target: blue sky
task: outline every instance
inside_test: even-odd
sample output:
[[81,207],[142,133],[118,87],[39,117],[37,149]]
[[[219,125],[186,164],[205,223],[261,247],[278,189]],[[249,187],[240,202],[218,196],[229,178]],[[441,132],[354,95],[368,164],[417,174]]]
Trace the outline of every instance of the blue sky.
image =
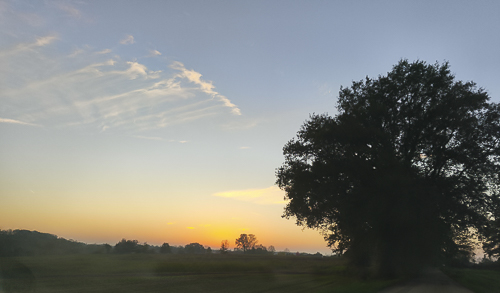
[[424,60],[430,63],[448,61],[457,79],[474,81],[488,92],[495,102],[500,102],[500,17],[500,2],[494,1],[114,1],[0,1],[0,200],[0,228],[37,230],[83,241],[116,243],[123,237],[156,244],[167,242],[177,245],[196,241],[214,248],[224,239],[232,241],[241,233],[254,233],[262,244],[302,251],[328,251],[319,233],[295,227],[293,220],[282,219],[283,193],[274,187],[275,169],[283,163],[282,147],[296,132],[311,113],[334,113],[339,86],[349,86],[352,81],[387,73],[401,59]]

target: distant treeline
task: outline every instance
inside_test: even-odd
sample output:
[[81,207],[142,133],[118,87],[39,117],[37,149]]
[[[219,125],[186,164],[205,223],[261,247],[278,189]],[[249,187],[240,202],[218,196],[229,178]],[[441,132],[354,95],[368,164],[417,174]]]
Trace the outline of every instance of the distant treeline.
[[[113,246],[109,244],[88,244],[72,240],[68,240],[52,234],[26,230],[0,230],[0,257],[5,256],[24,256],[47,255],[78,254],[103,254],[112,253],[121,254],[138,253],[187,254],[207,254],[217,252],[220,250],[212,251],[211,247],[206,247],[198,243],[191,243],[184,246],[170,246],[167,242],[160,246],[150,245],[146,243],[141,244],[136,240],[129,240],[123,239]],[[236,248],[234,251],[224,251],[224,253],[272,254],[275,253],[259,247],[245,251]],[[278,253],[292,255],[292,253],[285,252]],[[315,256],[322,256],[318,252]],[[309,255],[303,253],[299,255]]]
[[206,248],[200,244],[196,243],[192,243],[185,246],[170,246],[167,242],[160,246],[149,245],[148,243],[141,244],[136,240],[129,240],[123,239],[113,246],[109,244],[88,244],[72,240],[65,239],[52,234],[26,230],[0,230],[0,256],[23,256],[46,255],[79,254],[98,254],[115,253],[119,254],[132,253],[202,253],[212,252],[210,248]]
[[112,250],[113,253],[123,254],[130,253],[159,253],[168,254],[172,253],[177,254],[199,254],[212,253],[212,249],[209,247],[206,248],[202,245],[198,243],[191,243],[184,246],[171,246],[167,243],[163,243],[163,245],[159,246],[150,245],[146,243],[141,244],[136,240],[130,240],[122,239],[120,242],[116,243]]
[[89,253],[106,253],[111,251],[112,247],[107,244],[87,244],[80,242],[65,239],[51,234],[34,231],[24,230],[0,230],[0,256],[23,256],[46,255],[68,254]]

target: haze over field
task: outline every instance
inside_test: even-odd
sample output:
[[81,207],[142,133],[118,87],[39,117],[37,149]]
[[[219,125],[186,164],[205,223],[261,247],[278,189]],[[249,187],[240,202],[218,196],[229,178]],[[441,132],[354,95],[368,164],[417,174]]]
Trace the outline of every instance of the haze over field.
[[260,244],[283,250],[329,253],[325,241],[317,231],[303,230],[291,220],[283,219],[284,193],[275,186],[275,169],[283,163],[282,149],[312,112],[335,114],[335,105],[340,85],[349,86],[352,81],[384,74],[401,58],[432,62],[448,60],[458,80],[472,80],[487,91],[494,102],[500,102],[499,67],[500,3],[491,1],[460,2],[456,1],[399,1],[342,3],[330,1],[301,2],[297,1],[127,1],[0,1],[0,229],[30,229],[90,243],[115,243],[124,238],[155,244],[183,245],[194,241],[217,249],[221,240],[228,239],[233,249],[235,239],[242,233],[256,234]]

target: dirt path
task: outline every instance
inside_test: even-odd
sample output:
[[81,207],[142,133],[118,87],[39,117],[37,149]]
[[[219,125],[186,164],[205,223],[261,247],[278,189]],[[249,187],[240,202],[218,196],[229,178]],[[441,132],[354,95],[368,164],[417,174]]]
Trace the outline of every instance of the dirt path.
[[472,293],[474,292],[463,287],[455,282],[438,269],[433,268],[425,271],[421,276],[410,281],[406,283],[390,287],[378,293]]

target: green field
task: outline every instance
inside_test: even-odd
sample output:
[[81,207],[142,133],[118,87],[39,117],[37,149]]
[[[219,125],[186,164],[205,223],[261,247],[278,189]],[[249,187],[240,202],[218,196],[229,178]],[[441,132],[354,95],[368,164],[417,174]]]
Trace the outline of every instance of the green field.
[[346,273],[342,259],[286,256],[206,255],[183,255],[131,254],[129,255],[77,255],[0,258],[3,275],[0,292],[67,292],[207,292],[340,292],[375,292],[395,282],[374,280],[362,281]]
[[496,293],[500,292],[500,270],[473,269],[468,269],[448,268],[443,270],[446,274],[462,285],[468,288],[476,293]]

